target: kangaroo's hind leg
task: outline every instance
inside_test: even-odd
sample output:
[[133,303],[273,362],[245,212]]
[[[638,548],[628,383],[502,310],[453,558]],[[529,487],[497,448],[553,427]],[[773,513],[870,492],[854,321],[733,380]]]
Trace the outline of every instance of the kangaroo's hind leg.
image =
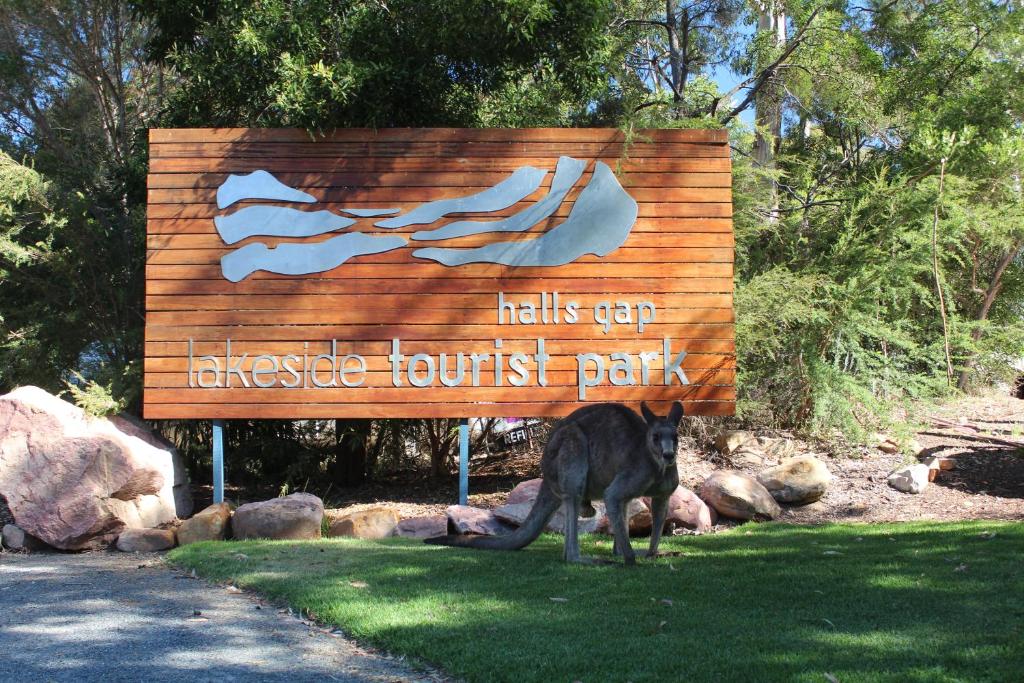
[[556,464],[543,474],[555,482],[555,487],[563,501],[563,512],[565,516],[564,531],[565,536],[564,559],[569,562],[581,562],[579,546],[577,521],[585,492],[589,466],[586,439],[580,428],[572,424],[559,431],[558,438]]

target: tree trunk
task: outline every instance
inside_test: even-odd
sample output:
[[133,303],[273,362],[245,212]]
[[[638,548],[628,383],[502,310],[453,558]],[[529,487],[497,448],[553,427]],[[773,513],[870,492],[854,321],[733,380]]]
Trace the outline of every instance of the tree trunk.
[[[1002,278],[1007,268],[1024,250],[1024,241],[1018,241],[1012,245],[999,261],[990,281],[983,300],[975,317],[976,322],[981,323],[987,320],[992,306],[1002,286]],[[957,386],[962,391],[966,390],[968,383],[976,361],[976,352],[972,351],[969,355],[959,376]],[[972,332],[972,338],[975,342],[979,341],[982,335],[980,326]]]
[[[774,73],[769,74],[765,83],[758,93],[755,102],[755,121],[756,129],[753,150],[754,158],[759,167],[765,170],[774,170],[775,161],[781,143],[783,112],[782,108],[783,92],[781,81],[776,69]],[[764,0],[757,3],[758,13],[758,33],[768,36],[774,51],[783,51],[787,42],[786,16],[783,3],[779,0]],[[777,182],[773,179],[769,181],[770,195],[769,203],[771,214],[775,218],[779,207]]]

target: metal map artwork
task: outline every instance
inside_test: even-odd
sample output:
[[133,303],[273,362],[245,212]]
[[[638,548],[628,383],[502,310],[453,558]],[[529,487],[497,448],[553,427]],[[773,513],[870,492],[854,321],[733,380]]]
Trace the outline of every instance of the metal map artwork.
[[[491,263],[509,266],[557,266],[570,263],[588,254],[604,257],[624,244],[639,214],[636,201],[624,190],[607,164],[597,161],[592,176],[571,207],[567,218],[535,239],[496,242],[475,248],[428,247],[415,250],[412,256],[450,266],[478,263]],[[354,231],[317,243],[283,243],[273,248],[261,242],[250,243],[221,257],[223,277],[235,283],[260,270],[286,275],[305,275],[334,269],[356,256],[386,252],[408,245],[406,238],[396,235],[376,236]],[[344,229],[358,222],[327,211],[309,211],[279,206],[255,205],[213,219],[218,233],[227,245],[253,236],[310,237]],[[548,172],[524,165],[499,184],[472,195],[423,203],[403,215],[375,222],[376,227],[391,229],[434,222],[452,213],[487,213],[506,209],[535,192]],[[525,231],[552,216],[581,177],[588,163],[565,156],[559,158],[549,192],[542,199],[511,216],[497,221],[459,221],[434,229],[414,232],[412,240],[435,241],[477,234]],[[241,200],[254,199],[312,203],[316,198],[283,184],[266,171],[256,171],[245,176],[232,175],[217,190],[217,206],[222,209]],[[372,217],[399,213],[396,208],[341,209],[356,217]]]

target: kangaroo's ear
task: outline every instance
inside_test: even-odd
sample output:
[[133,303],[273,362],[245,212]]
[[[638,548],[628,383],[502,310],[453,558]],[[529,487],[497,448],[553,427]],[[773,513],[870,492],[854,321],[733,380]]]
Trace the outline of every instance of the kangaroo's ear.
[[668,416],[668,420],[677,425],[684,414],[683,404],[676,400],[672,405]]
[[646,402],[641,402],[641,412],[643,417],[648,424],[652,424],[657,418],[647,405]]

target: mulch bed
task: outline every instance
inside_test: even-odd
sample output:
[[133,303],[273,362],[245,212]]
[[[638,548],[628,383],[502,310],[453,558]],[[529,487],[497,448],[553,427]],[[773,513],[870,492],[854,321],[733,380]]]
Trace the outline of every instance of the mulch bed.
[[[819,502],[800,507],[786,506],[781,521],[804,524],[831,522],[863,522],[984,519],[1024,520],[1024,401],[1006,394],[964,399],[937,410],[928,419],[932,423],[916,436],[927,454],[952,458],[956,469],[941,472],[922,494],[904,494],[890,487],[885,479],[892,470],[913,460],[901,453],[888,454],[872,447],[858,447],[838,456],[807,444],[798,444],[798,451],[812,453],[826,462],[834,478],[826,495]],[[328,508],[385,504],[396,508],[403,517],[438,514],[458,499],[458,480],[454,477],[433,480],[421,474],[413,473],[348,489],[331,488],[325,495]],[[516,483],[539,476],[540,442],[534,448],[501,455],[481,455],[471,460],[470,505],[490,509],[500,506]],[[727,460],[712,450],[701,450],[685,442],[679,460],[682,484],[696,491],[711,472],[729,466]],[[228,492],[244,499],[258,499],[253,492]],[[733,526],[733,521],[722,520],[721,527]],[[197,491],[197,500],[203,500],[205,491]]]

